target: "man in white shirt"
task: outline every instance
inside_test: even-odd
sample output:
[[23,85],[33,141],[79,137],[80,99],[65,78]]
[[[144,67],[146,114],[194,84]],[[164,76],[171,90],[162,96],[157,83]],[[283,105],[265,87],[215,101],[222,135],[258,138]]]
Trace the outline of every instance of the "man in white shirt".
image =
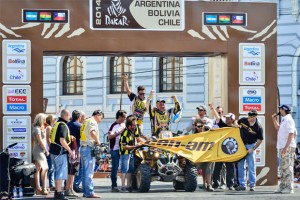
[[196,119],[200,118],[204,123],[205,128],[209,130],[210,129],[213,127],[213,121],[207,117],[206,116],[206,107],[202,105],[195,108],[198,110],[198,114],[194,117],[192,117],[192,118],[187,127],[186,126],[186,131],[189,132],[192,130],[193,130],[194,126],[193,125]]
[[117,187],[117,175],[119,164],[120,157],[119,150],[119,141],[122,133],[125,128],[125,124],[124,122],[126,118],[126,111],[122,110],[118,110],[116,114],[116,120],[110,127],[108,134],[108,138],[110,143],[111,155],[112,162],[111,179],[112,184],[111,188],[111,192],[119,192],[119,190]]
[[[294,156],[296,145],[294,133],[295,134],[296,127],[295,129],[295,123],[291,115],[291,108],[287,105],[281,105],[279,108],[279,112],[272,115],[273,122],[276,129],[278,131],[277,136],[277,149],[279,150],[280,158],[280,172],[281,176],[279,188],[274,193],[282,193],[289,194],[294,193],[294,183],[293,185],[294,177]],[[278,122],[276,117],[280,114],[282,117],[280,124]]]

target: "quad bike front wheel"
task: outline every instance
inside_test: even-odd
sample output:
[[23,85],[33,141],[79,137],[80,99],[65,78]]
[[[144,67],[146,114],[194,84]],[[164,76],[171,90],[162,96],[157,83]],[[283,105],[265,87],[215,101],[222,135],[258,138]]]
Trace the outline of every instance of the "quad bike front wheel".
[[185,176],[184,189],[186,192],[194,192],[196,190],[197,184],[197,171],[196,167],[192,164],[188,162],[186,166],[185,172]]
[[150,190],[151,178],[151,171],[150,167],[146,164],[140,164],[136,171],[136,183],[138,192],[148,192]]

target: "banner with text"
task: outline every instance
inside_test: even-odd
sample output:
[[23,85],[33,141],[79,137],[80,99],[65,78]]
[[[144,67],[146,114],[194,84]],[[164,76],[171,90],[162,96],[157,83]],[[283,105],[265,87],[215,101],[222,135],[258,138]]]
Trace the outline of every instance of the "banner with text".
[[240,132],[239,128],[220,128],[222,129],[211,130],[206,132],[177,137],[165,139],[160,139],[156,141],[148,141],[144,144],[147,146],[154,147],[172,152],[184,157],[196,163],[201,162],[232,162],[237,161],[246,156],[247,152],[245,147],[242,141],[240,136]]
[[95,0],[90,0],[90,25],[91,29],[96,30],[141,30],[172,31],[184,31],[184,0],[169,0],[167,1],[161,0]]

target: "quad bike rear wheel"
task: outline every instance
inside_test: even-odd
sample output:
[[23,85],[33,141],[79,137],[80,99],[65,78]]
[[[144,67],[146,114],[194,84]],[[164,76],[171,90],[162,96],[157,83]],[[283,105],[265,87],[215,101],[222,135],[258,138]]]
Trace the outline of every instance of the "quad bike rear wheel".
[[196,167],[192,164],[188,162],[186,166],[185,172],[185,176],[184,189],[186,192],[194,192],[196,190],[197,184],[197,171]]
[[146,164],[140,164],[136,171],[136,183],[138,192],[148,192],[150,190],[151,178],[151,171],[150,167]]

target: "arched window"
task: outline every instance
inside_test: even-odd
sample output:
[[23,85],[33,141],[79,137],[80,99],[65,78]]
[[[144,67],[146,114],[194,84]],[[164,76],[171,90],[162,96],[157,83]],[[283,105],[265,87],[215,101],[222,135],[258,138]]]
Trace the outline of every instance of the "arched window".
[[128,57],[112,57],[110,60],[110,93],[112,94],[121,93],[125,91],[124,89],[124,85],[122,80],[122,76],[123,74],[127,74],[129,78],[129,86],[131,86],[131,79],[132,63],[132,59]]
[[83,64],[82,57],[78,56],[68,56],[64,58],[63,67],[63,95],[82,95],[83,93]]
[[160,83],[160,92],[182,92],[183,88],[183,73],[182,75],[183,70],[182,67],[183,63],[183,59],[180,57],[161,57],[159,61],[159,71],[160,79],[159,77]]

